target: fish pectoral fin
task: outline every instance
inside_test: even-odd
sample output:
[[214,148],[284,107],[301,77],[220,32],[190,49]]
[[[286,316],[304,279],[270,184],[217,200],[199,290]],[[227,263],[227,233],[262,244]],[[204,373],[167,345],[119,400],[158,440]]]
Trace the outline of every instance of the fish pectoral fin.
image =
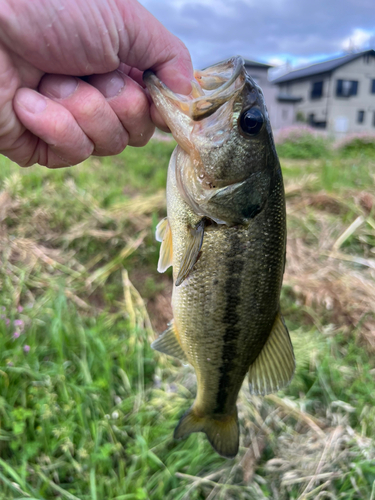
[[181,439],[195,432],[202,432],[206,433],[208,440],[217,453],[226,458],[233,458],[237,455],[239,446],[239,427],[238,423],[237,408],[232,415],[219,416],[211,415],[197,416],[193,405],[181,418],[174,432],[174,439]]
[[162,273],[166,271],[173,263],[173,253],[172,234],[169,222],[167,217],[157,224],[155,236],[156,240],[162,242],[160,249],[159,259],[157,268],[158,272]]
[[165,217],[157,224],[155,232],[155,239],[160,242],[162,242],[165,236],[167,231],[169,228],[169,222],[167,217]]
[[288,384],[293,376],[295,368],[295,360],[292,345],[288,331],[280,312],[278,312],[272,329],[269,337],[262,350],[254,362],[250,366],[248,373],[250,393],[255,394],[259,394],[263,395],[277,391]]
[[173,320],[169,323],[168,328],[150,345],[153,349],[163,353],[177,358],[184,362],[188,362],[187,358],[178,340],[178,338]]
[[202,219],[194,228],[190,228],[190,231],[188,240],[188,244],[186,245],[185,252],[182,258],[178,275],[176,279],[175,285],[178,286],[186,279],[190,272],[193,267],[197,261],[203,242],[205,223],[205,219]]

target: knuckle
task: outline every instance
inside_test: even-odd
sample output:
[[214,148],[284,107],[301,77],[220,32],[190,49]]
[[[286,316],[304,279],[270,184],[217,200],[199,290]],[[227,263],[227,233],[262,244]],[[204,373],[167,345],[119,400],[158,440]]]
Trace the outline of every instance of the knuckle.
[[[93,143],[88,139],[80,146],[79,151],[77,151],[73,158],[74,162],[74,164],[77,164],[82,162],[88,158],[94,153],[95,147],[94,143]],[[69,158],[72,158],[72,155],[68,154],[70,155],[65,155]]]
[[77,159],[74,164],[76,164],[80,163],[90,157],[93,153],[95,148],[93,143],[89,140],[87,140],[82,145],[77,153]]
[[61,168],[72,166],[79,164],[82,161],[87,158],[87,157],[79,159],[78,158],[74,159],[65,158],[64,155],[59,152],[53,151],[48,151],[48,155],[47,160],[45,164],[46,167],[50,169]]
[[80,102],[79,113],[81,119],[87,121],[88,119],[98,121],[102,120],[105,116],[105,110],[106,104],[104,100],[100,96],[96,95],[92,95],[89,99],[85,99]]
[[57,114],[52,121],[50,121],[48,133],[49,138],[48,142],[54,145],[56,145],[60,143],[64,143],[71,136],[72,132],[72,124],[69,116],[62,113]]
[[128,106],[125,112],[127,119],[132,120],[144,120],[145,118],[149,119],[149,104],[148,100],[146,96],[143,92],[136,92],[132,95],[131,106]]
[[146,145],[149,141],[153,135],[155,130],[155,126],[152,124],[149,126],[141,132],[135,135],[131,136],[131,139],[128,144],[134,147],[142,147]]
[[[63,166],[75,164],[79,163],[90,156],[92,154],[94,147],[92,142],[86,137],[84,133],[75,122],[72,121],[69,115],[59,114],[50,124],[47,142],[53,152],[60,157],[61,161],[66,163]],[[46,167],[51,163],[49,157],[46,161]]]
[[107,155],[111,156],[119,154],[125,149],[129,141],[129,137],[125,130],[118,134],[116,138],[112,139],[110,143],[107,143],[103,146],[97,144],[94,151],[96,155],[97,154],[103,156]]
[[121,133],[123,134],[120,134],[119,138],[116,142],[116,143],[112,149],[112,154],[115,155],[120,153],[125,149],[128,144],[129,140],[128,135],[125,133]]

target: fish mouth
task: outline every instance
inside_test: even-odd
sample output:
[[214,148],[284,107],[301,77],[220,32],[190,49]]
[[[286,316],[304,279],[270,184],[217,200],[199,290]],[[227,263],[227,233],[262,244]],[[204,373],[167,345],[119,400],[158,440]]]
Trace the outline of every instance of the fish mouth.
[[192,146],[188,137],[195,123],[209,117],[223,105],[234,97],[243,89],[246,79],[243,57],[235,56],[228,60],[209,67],[201,71],[195,71],[192,83],[192,92],[186,96],[172,92],[150,69],[144,72],[143,79],[158,110],[170,129],[177,142],[186,150]]

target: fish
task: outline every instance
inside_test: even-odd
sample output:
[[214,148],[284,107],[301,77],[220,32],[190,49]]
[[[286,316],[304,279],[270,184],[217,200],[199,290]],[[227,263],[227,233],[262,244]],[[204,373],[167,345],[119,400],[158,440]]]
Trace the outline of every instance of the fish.
[[238,454],[240,434],[236,401],[246,374],[251,394],[263,395],[278,391],[289,383],[295,371],[295,360],[291,340],[280,310],[280,295],[286,259],[286,215],[283,179],[262,90],[246,72],[243,59],[237,56],[201,71],[195,71],[191,94],[187,96],[174,93],[149,69],[144,74],[144,82],[155,105],[177,142],[169,163],[166,188],[167,216],[156,227],[156,239],[161,242],[158,271],[163,272],[173,265],[172,320],[165,331],[151,344],[154,349],[193,365],[197,379],[197,393],[193,406],[183,414],[174,432],[175,439],[182,439],[195,432],[204,432],[215,451],[225,458],[233,458]]

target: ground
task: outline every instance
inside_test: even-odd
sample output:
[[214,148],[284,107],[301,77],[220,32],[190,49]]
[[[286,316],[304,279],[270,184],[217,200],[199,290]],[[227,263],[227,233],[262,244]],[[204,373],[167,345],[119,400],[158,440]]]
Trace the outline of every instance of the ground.
[[287,262],[281,305],[295,348],[298,369],[292,383],[280,393],[263,398],[250,396],[245,383],[238,404],[241,429],[240,453],[234,461],[218,457],[201,433],[176,443],[171,435],[178,420],[194,399],[196,384],[192,369],[151,350],[150,343],[170,319],[171,274],[156,273],[159,245],[154,238],[155,226],[165,214],[165,185],[167,164],[174,142],[154,140],[145,149],[129,149],[114,159],[93,158],[74,168],[51,171],[39,166],[23,170],[4,158],[0,158],[0,364],[0,498],[92,500],[159,499],[375,499],[375,491],[375,215],[375,160],[369,155],[341,155],[337,151],[316,160],[281,159],[286,188],[288,220]]

